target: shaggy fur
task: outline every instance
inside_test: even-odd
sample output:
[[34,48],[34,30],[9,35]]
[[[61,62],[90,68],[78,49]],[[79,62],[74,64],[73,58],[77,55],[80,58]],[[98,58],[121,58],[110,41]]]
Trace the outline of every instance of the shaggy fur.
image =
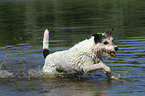
[[[54,76],[61,74],[84,74],[89,73],[98,69],[102,69],[104,73],[109,77],[107,78],[116,78],[111,75],[111,70],[108,66],[104,64],[101,58],[101,54],[103,53],[106,55],[104,56],[110,57],[115,56],[115,51],[119,50],[117,49],[119,48],[115,45],[114,45],[112,41],[113,39],[111,35],[112,35],[112,30],[105,33],[99,33],[95,34],[90,38],[78,43],[68,50],[63,51],[59,51],[48,55],[48,53],[43,56],[46,57],[45,62],[45,64],[43,68],[43,72]],[[44,34],[43,45],[43,49],[49,51],[48,42],[49,35],[49,31],[47,30],[45,30]]]

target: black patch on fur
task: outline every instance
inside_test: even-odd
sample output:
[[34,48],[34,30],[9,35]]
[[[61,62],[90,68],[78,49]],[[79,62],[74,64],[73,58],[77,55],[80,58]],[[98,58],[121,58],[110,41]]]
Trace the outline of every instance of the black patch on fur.
[[99,41],[100,44],[102,40],[102,34],[100,33],[96,33],[98,34],[93,34],[95,43],[96,45]]
[[49,50],[47,49],[43,49],[43,55],[45,59],[49,53]]

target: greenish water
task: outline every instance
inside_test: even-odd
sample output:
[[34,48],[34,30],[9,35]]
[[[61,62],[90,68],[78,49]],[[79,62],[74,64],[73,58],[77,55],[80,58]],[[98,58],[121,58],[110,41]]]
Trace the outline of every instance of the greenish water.
[[[145,31],[145,0],[110,0],[106,1],[98,0],[0,0],[0,96],[128,96],[144,96],[145,92]],[[113,35],[115,42],[119,47],[119,51],[117,52],[116,57],[108,59],[104,57],[104,61],[112,70],[113,74],[123,81],[107,80],[107,78],[99,69],[91,74],[76,78],[62,78],[52,79],[43,77],[41,72],[44,62],[42,54],[42,45],[43,33],[46,28],[48,28],[50,32],[50,49],[51,53],[60,50],[64,50],[68,49],[77,43],[89,37],[93,34],[99,32],[103,32],[113,27],[115,28]]]

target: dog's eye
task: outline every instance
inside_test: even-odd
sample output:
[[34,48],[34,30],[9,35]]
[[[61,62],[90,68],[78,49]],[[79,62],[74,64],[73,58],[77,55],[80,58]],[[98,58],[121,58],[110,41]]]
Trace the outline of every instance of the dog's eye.
[[105,40],[104,45],[110,44],[106,41]]

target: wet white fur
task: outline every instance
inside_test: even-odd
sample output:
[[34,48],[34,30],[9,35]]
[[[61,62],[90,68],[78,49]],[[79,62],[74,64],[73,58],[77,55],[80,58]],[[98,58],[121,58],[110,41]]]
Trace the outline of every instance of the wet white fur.
[[49,49],[49,42],[48,44],[49,40],[49,32],[47,28],[44,33],[43,44],[43,49]]
[[[110,44],[105,46],[101,43],[99,43],[95,44],[94,37],[93,35],[90,39],[87,39],[75,45],[71,48],[67,50],[61,51],[56,52],[48,55],[45,60],[45,64],[43,68],[43,72],[48,74],[55,75],[59,74],[60,73],[56,70],[58,69],[63,70],[68,73],[71,74],[82,72],[87,73],[89,73],[98,69],[102,69],[105,74],[109,77],[111,77],[111,71],[109,67],[103,63],[101,59],[102,49],[108,50],[115,51],[114,48],[116,46],[112,44],[114,43],[110,43]],[[45,33],[44,31],[43,48],[48,48],[48,39],[45,38],[49,38],[48,31],[47,29]],[[110,42],[112,42],[111,39],[107,41]]]

